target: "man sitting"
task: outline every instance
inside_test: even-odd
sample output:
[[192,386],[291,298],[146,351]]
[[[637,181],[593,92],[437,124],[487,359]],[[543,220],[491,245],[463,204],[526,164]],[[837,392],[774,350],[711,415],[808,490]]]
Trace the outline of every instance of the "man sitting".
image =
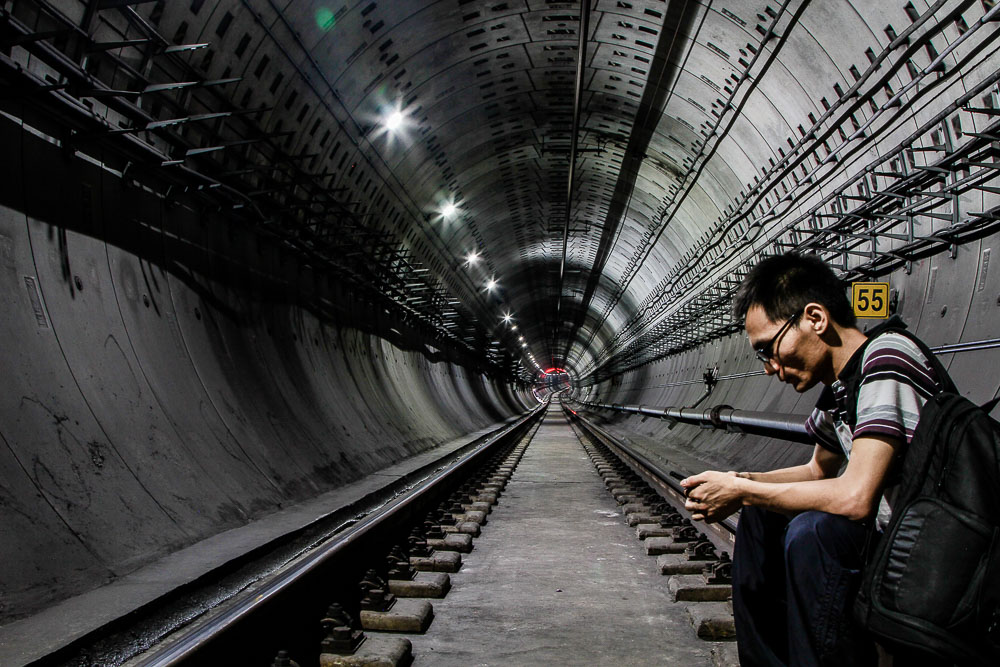
[[736,318],[744,318],[747,335],[766,372],[804,392],[821,382],[826,387],[805,426],[817,443],[809,463],[770,472],[704,472],[682,481],[688,495],[687,506],[697,520],[718,521],[741,509],[733,563],[733,602],[740,659],[743,667],[762,665],[873,665],[877,660],[873,643],[851,623],[851,604],[860,584],[864,551],[883,493],[890,504],[895,487],[895,464],[906,449],[924,403],[943,386],[917,345],[900,330],[904,325],[896,318],[866,334],[859,330],[843,284],[828,266],[814,256],[788,254],[763,260],[748,274],[733,303]]

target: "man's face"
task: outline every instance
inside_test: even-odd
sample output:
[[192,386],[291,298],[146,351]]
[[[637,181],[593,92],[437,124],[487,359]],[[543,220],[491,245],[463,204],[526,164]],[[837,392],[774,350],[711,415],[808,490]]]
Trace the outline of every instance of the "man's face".
[[766,351],[769,360],[764,365],[765,372],[769,375],[777,375],[780,380],[793,386],[797,392],[803,392],[813,387],[819,380],[817,373],[818,366],[821,361],[822,343],[813,333],[804,315],[800,315],[789,323],[785,321],[774,322],[769,319],[762,307],[755,305],[748,310],[745,320],[745,328],[751,345],[755,350],[772,343]]

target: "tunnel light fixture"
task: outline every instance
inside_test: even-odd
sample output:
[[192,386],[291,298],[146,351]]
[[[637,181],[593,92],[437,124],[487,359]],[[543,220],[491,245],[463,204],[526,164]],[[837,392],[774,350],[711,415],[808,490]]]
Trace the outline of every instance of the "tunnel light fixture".
[[455,216],[458,210],[456,205],[452,202],[447,202],[441,210],[441,214],[445,219],[449,219]]
[[512,330],[517,330],[518,328],[516,324],[512,324],[511,327]]
[[522,347],[527,347],[527,343],[526,342],[522,342]]
[[466,259],[466,264],[471,266],[477,263],[479,259],[479,255],[476,251],[472,251],[467,254]]
[[485,289],[488,291],[491,291],[499,285],[495,278],[491,278],[487,281]]
[[401,128],[405,119],[403,113],[398,109],[394,109],[384,120],[384,127],[391,132],[394,132]]

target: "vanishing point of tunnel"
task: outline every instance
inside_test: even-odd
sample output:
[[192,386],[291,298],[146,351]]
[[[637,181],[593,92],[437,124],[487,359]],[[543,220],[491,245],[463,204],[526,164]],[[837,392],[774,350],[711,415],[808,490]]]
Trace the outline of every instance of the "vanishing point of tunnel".
[[[727,407],[778,414],[808,414],[817,394],[798,395],[765,377],[730,306],[739,283],[759,259],[789,251],[818,254],[847,282],[884,283],[888,308],[934,349],[965,395],[981,404],[997,395],[1000,340],[1000,223],[1000,103],[999,8],[987,0],[0,0],[0,664],[32,661],[304,523],[301,508],[348,506],[359,488],[393,467],[478,436],[535,408],[556,391],[582,405]],[[689,471],[764,469],[803,462],[809,451],[800,444],[618,411],[601,412],[603,427],[652,460],[685,461]],[[17,630],[57,617],[60,630]]]

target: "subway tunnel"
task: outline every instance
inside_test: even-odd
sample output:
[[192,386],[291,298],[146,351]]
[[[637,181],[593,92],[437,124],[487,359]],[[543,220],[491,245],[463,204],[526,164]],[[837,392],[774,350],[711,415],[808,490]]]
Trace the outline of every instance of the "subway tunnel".
[[[231,541],[244,529],[342,492],[399,463],[510,422],[559,391],[651,459],[682,459],[712,469],[767,469],[805,461],[808,447],[760,435],[718,431],[596,406],[728,406],[777,414],[807,414],[818,394],[797,394],[765,376],[729,306],[742,277],[762,257],[793,250],[820,255],[847,282],[887,282],[889,308],[936,351],[965,396],[982,403],[998,395],[1000,380],[987,369],[1000,361],[1000,270],[989,262],[1000,231],[998,11],[994,0],[581,0],[4,0],[0,2],[0,278],[2,282],[0,448],[0,635],[100,591]],[[85,622],[24,650],[34,660],[92,629]],[[149,602],[139,594],[106,611],[105,623]]]

